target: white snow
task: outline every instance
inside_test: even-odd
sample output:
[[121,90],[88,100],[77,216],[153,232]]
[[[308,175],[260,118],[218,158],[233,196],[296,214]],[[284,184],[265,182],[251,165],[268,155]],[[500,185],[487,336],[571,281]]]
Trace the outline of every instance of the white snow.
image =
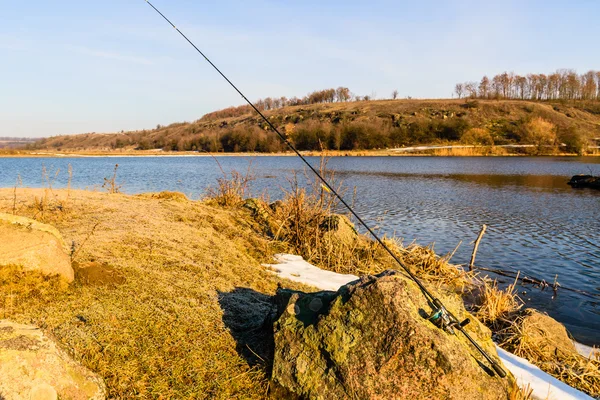
[[518,357],[504,350],[497,346],[498,355],[506,367],[515,377],[519,386],[524,387],[528,385],[533,391],[533,395],[534,399],[546,400],[594,400],[593,398],[569,386],[544,372],[526,360]]
[[264,266],[269,268],[267,271],[275,274],[282,278],[316,287],[323,290],[337,291],[342,286],[348,283],[360,279],[354,275],[346,275],[320,269],[307,262],[300,256],[285,254],[277,254],[274,257],[278,264],[264,264]]
[[[533,390],[533,399],[548,400],[594,400],[593,398],[567,385],[541,370],[524,359],[520,358],[497,347],[498,355],[507,369],[514,375],[520,387],[528,386]],[[274,257],[278,264],[265,264],[269,272],[286,279],[316,287],[320,289],[336,291],[342,286],[359,278],[354,275],[346,275],[320,269],[307,262],[300,256],[285,254],[278,254]],[[590,347],[587,354],[585,354],[586,346],[576,343],[578,350],[585,355],[589,355]]]

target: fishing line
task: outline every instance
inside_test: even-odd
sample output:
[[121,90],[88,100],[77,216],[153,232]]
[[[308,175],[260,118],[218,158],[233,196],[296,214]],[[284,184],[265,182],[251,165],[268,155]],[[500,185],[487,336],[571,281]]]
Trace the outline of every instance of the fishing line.
[[505,371],[462,329],[470,320],[459,322],[457,318],[445,308],[441,301],[431,294],[418,278],[409,269],[391,250],[343,198],[328,182],[306,159],[296,148],[264,115],[237,87],[186,35],[182,32],[160,11],[149,0],[143,0],[153,9],[187,41],[229,84],[251,107],[267,124],[279,137],[306,165],[318,178],[327,190],[335,196],[343,205],[396,262],[411,278],[419,287],[434,309],[431,320],[439,326],[451,330],[455,328],[462,332],[491,365],[498,375],[502,377],[506,376]]

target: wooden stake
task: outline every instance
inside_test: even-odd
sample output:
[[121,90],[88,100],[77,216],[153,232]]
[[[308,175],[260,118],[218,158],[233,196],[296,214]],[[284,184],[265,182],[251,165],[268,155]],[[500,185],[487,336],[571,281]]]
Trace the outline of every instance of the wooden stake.
[[487,225],[483,224],[482,228],[475,242],[469,266],[469,271],[473,271],[475,259],[479,244],[486,230],[487,226]]

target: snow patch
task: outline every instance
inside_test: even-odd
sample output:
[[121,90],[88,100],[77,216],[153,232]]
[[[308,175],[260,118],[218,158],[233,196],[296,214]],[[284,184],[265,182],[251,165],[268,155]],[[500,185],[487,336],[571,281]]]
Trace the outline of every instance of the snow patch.
[[533,398],[543,400],[594,400],[593,398],[569,386],[555,378],[547,374],[526,360],[516,356],[496,346],[498,355],[506,367],[515,377],[519,386],[524,387],[528,385],[533,391]]
[[[594,400],[593,398],[567,385],[541,370],[526,360],[507,352],[497,346],[498,355],[506,367],[515,377],[519,386],[524,387],[528,385],[533,391],[533,398],[543,400]],[[279,264],[264,264],[268,269],[267,271],[283,278],[302,283],[324,290],[337,291],[341,286],[359,279],[356,275],[339,274],[334,272],[323,270],[307,262],[300,256],[285,254],[278,254],[273,257]],[[578,352],[588,356],[593,348],[577,343]]]
[[348,283],[360,279],[354,275],[346,275],[320,269],[307,262],[300,256],[285,254],[277,254],[274,257],[278,264],[264,264],[263,266],[270,268],[267,271],[276,275],[282,278],[316,287],[323,290],[337,291],[342,286]]

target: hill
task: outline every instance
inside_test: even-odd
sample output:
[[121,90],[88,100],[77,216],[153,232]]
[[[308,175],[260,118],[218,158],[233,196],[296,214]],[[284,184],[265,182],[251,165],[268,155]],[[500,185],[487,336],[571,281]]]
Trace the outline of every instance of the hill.
[[[493,145],[534,144],[536,151],[554,152],[560,143],[565,144],[562,151],[582,153],[585,149],[589,139],[600,136],[600,103],[593,101],[465,100],[392,100],[337,102],[288,106],[263,112],[300,150],[356,150],[385,149],[426,144],[446,144],[459,143],[488,146]],[[155,129],[107,134],[92,133],[48,138],[36,142],[29,148],[65,151],[131,151],[157,149],[165,151],[256,152],[278,152],[287,150],[278,138],[259,117],[245,106],[211,113],[194,122],[176,123]]]

